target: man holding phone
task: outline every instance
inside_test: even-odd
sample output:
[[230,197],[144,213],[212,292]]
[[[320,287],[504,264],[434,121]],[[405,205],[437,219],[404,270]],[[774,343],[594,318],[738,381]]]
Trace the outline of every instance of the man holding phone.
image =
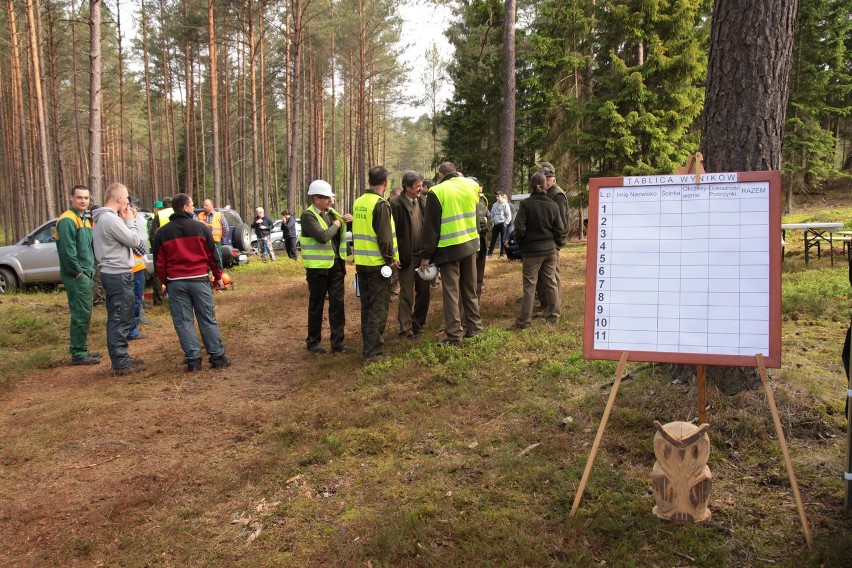
[[101,269],[100,277],[106,296],[107,318],[107,346],[114,375],[127,375],[145,370],[140,359],[130,357],[128,350],[128,335],[132,327],[135,300],[132,268],[136,263],[133,250],[143,244],[145,235],[136,223],[136,210],[130,207],[128,190],[122,183],[111,183],[104,193],[104,205],[93,212],[94,227],[93,232],[94,252]]

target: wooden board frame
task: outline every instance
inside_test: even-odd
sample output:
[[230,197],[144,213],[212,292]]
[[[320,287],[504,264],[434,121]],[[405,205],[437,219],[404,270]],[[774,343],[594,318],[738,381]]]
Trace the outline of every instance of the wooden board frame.
[[[701,174],[701,184],[733,182],[720,176],[736,175],[736,183],[757,182],[768,182],[769,190],[769,320],[769,353],[764,355],[766,366],[779,369],[781,364],[781,175],[779,171],[733,172],[722,174]],[[592,178],[589,183],[589,207],[584,325],[583,356],[588,359],[619,360],[624,350],[595,349],[594,342],[595,294],[599,224],[599,192],[602,187],[625,187],[625,177]],[[656,351],[643,351],[630,348],[631,361],[705,365],[742,366],[757,367],[755,355],[739,355],[712,353],[687,353]],[[662,182],[657,185],[695,185],[697,177],[693,174],[669,174],[671,175],[643,176],[651,180],[657,179]],[[675,184],[663,183],[672,179],[677,180]],[[638,184],[630,187],[642,187]]]

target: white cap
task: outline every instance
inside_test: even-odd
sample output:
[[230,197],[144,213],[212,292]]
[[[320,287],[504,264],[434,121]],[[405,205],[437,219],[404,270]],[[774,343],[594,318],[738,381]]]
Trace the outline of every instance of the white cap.
[[310,184],[308,192],[308,196],[315,195],[330,197],[334,197],[334,193],[329,183],[323,180],[315,180]]

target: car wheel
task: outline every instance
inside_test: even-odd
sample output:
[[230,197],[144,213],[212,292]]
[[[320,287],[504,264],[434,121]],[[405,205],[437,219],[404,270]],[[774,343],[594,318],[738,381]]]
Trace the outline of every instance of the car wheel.
[[283,239],[277,239],[272,242],[272,246],[274,250],[283,250],[285,247]]
[[241,250],[245,252],[252,250],[251,243],[251,233],[250,228],[246,223],[241,223],[235,226],[232,240],[233,244]]
[[17,292],[19,288],[15,274],[11,270],[4,268],[0,268],[0,295],[13,293]]

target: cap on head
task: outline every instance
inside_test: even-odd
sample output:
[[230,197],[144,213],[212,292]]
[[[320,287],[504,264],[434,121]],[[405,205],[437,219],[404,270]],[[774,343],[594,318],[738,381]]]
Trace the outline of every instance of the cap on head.
[[547,177],[556,177],[555,167],[549,162],[542,162],[540,167],[543,174]]
[[308,195],[311,196],[315,195],[327,197],[334,197],[334,193],[329,183],[323,180],[315,180],[309,185]]
[[163,208],[163,201],[159,201],[159,200],[154,202],[154,207],[157,208]]

